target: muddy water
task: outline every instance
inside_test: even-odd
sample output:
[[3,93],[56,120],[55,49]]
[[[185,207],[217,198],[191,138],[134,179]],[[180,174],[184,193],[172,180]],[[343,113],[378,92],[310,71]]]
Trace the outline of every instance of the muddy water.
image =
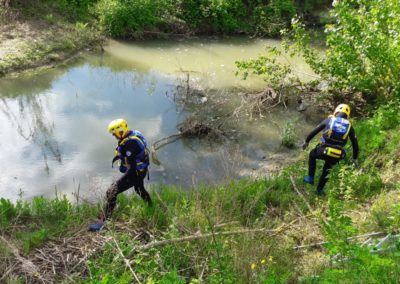
[[[107,132],[108,122],[116,118],[123,117],[127,119],[131,127],[140,130],[151,144],[161,138],[176,132],[176,127],[191,111],[176,104],[172,98],[181,75],[189,72],[191,81],[202,87],[221,89],[236,87],[251,89],[262,89],[263,83],[258,79],[243,81],[234,75],[234,60],[253,58],[263,51],[265,44],[278,45],[277,41],[255,40],[235,38],[223,40],[150,41],[141,43],[111,42],[106,46],[104,54],[86,54],[73,63],[33,75],[0,79],[0,197],[16,200],[21,197],[27,199],[40,195],[53,196],[56,192],[72,197],[76,193],[91,199],[100,198],[110,183],[120,175],[115,168],[110,168],[116,142]],[[160,149],[158,155],[161,166],[151,165],[150,183],[164,183],[188,186],[200,183],[214,183],[226,178],[242,178],[244,169],[257,168],[260,161],[275,153],[289,153],[281,146],[280,127],[290,119],[297,119],[296,130],[300,139],[311,128],[297,112],[277,109],[264,119],[250,123],[244,121],[237,126],[242,134],[228,143],[199,140],[179,140]],[[302,75],[310,72],[301,61],[295,60],[291,62]]]

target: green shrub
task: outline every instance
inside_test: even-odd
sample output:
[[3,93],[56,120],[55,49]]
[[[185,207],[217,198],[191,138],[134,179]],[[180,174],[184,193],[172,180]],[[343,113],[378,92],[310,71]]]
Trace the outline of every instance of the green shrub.
[[381,230],[392,232],[399,232],[400,224],[400,196],[397,190],[390,192],[385,192],[378,197],[374,202],[372,206],[372,210],[373,224],[376,224],[376,229]]
[[296,13],[296,9],[292,1],[288,0],[272,0],[270,1],[265,1],[266,3],[255,6],[254,10],[251,15],[252,24],[259,35],[276,36],[280,35],[281,30],[288,27],[291,19]]
[[243,61],[237,61],[235,62],[237,69],[236,75],[242,74],[243,79],[245,79],[251,74],[257,75],[262,77],[267,84],[269,86],[276,90],[280,89],[291,80],[293,79],[292,70],[288,64],[282,64],[278,62],[277,58],[281,55],[281,51],[271,47],[266,47],[266,54],[262,55],[257,58]]
[[297,19],[292,22],[293,36],[297,50],[301,51],[315,72],[329,82],[330,86],[338,90],[344,90],[359,91],[368,96],[372,99],[377,96],[383,100],[400,93],[400,81],[398,75],[400,71],[400,47],[398,43],[400,39],[400,34],[396,31],[400,30],[400,23],[398,19],[400,15],[400,2],[396,0],[345,0],[341,1],[334,1],[331,15],[335,19],[335,23],[327,25],[325,30],[327,50],[324,57],[319,57],[310,44],[310,38],[305,31],[303,24]]
[[244,19],[246,15],[243,1],[239,0],[180,0],[178,6],[180,7],[180,11],[178,17],[182,19],[191,27],[201,32],[218,32],[226,33],[236,32],[242,28],[243,24],[242,20]]
[[75,20],[80,19],[87,19],[90,17],[90,13],[91,7],[98,1],[96,0],[56,0],[50,1],[46,1],[55,4],[60,9],[63,14]]
[[294,147],[296,142],[295,125],[295,121],[291,120],[288,120],[284,125],[281,132],[282,144],[283,145],[289,148],[293,148]]
[[151,30],[151,29],[165,23],[164,17],[168,14],[172,7],[170,1],[164,0],[100,0],[96,6],[96,12],[99,18],[100,23],[110,35],[117,37],[136,37],[141,35],[141,33],[147,29]]

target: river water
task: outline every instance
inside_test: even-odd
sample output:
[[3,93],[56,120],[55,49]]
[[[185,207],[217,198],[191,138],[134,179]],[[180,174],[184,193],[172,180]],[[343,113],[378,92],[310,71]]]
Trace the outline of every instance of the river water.
[[[110,168],[116,141],[107,131],[107,125],[112,119],[124,117],[131,127],[141,131],[151,144],[161,138],[177,132],[176,125],[192,112],[177,105],[171,97],[182,74],[190,73],[190,80],[203,87],[223,90],[233,88],[260,90],[265,86],[261,79],[253,79],[244,81],[235,75],[235,60],[254,58],[263,52],[265,45],[278,46],[279,41],[239,38],[221,40],[209,39],[198,39],[174,41],[149,41],[138,43],[110,41],[102,54],[87,53],[70,63],[32,75],[0,79],[0,197],[15,200],[19,198],[28,199],[40,195],[53,197],[57,192],[71,197],[78,192],[81,196],[91,199],[100,197],[112,181],[120,175],[116,169]],[[179,140],[160,149],[157,153],[161,166],[151,165],[150,182],[189,186],[201,183],[216,183],[225,178],[241,178],[243,169],[257,169],[258,162],[272,153],[289,152],[281,146],[280,127],[290,119],[297,119],[296,130],[300,137],[312,127],[297,112],[277,109],[266,120],[250,123],[243,121],[238,127],[243,135],[229,143],[192,139]],[[291,59],[291,63],[302,76],[310,72],[303,61]]]

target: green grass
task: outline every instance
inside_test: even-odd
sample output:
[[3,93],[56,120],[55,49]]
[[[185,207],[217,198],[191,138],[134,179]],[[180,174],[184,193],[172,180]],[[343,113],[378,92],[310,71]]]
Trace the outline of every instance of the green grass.
[[[7,24],[12,35],[18,43],[19,48],[16,52],[12,51],[4,56],[0,61],[0,75],[4,75],[8,73],[47,65],[62,61],[75,54],[79,51],[87,47],[95,46],[103,41],[105,37],[96,24],[94,17],[73,17],[71,13],[65,13],[64,9],[75,9],[72,4],[80,4],[73,1],[70,3],[71,7],[63,7],[70,2],[61,0],[53,4],[54,1],[32,1],[32,3],[21,3],[17,1],[8,9],[8,19],[4,11],[2,15],[0,10],[0,24]],[[24,23],[29,26],[34,34],[33,36],[25,35],[24,31],[15,30],[13,33],[13,27],[19,22]],[[81,5],[86,6],[83,2],[79,1]]]
[[[123,259],[128,259],[137,277],[145,283],[282,283],[302,281],[306,283],[328,283],[340,278],[345,283],[359,282],[366,283],[377,283],[379,279],[395,283],[399,278],[399,251],[395,250],[387,254],[371,255],[356,244],[348,243],[345,238],[354,234],[375,231],[397,232],[400,225],[399,195],[394,184],[384,182],[380,175],[391,169],[386,163],[399,151],[396,145],[400,138],[399,126],[396,122],[399,112],[399,103],[392,103],[378,109],[372,117],[353,122],[361,144],[360,167],[350,166],[346,160],[334,169],[327,187],[328,197],[319,198],[312,193],[314,188],[302,186],[302,178],[305,173],[306,151],[300,161],[288,167],[271,179],[254,181],[246,180],[215,186],[199,186],[189,191],[171,186],[157,185],[152,188],[152,195],[155,205],[150,208],[135,195],[119,195],[118,206],[106,230],[102,234],[112,239],[106,242],[104,247],[86,262],[88,274],[72,276],[75,283],[133,283],[135,278]],[[86,204],[73,205],[65,198],[47,199],[39,197],[29,202],[18,202],[14,204],[4,199],[0,200],[0,233],[15,243],[27,255],[35,248],[45,245],[48,240],[67,235],[72,235],[86,227],[89,221],[94,219],[99,207]],[[210,233],[210,237],[164,245],[146,249],[139,249],[147,242],[173,239]],[[300,244],[316,242],[322,239],[332,242],[324,250],[296,251],[291,247]],[[280,227],[289,223],[276,233],[251,232],[220,236],[220,232],[261,229],[272,230]],[[311,215],[306,204],[292,188],[291,175],[300,191],[305,189],[307,201],[314,209]],[[338,266],[325,260],[338,253],[343,256],[352,256]],[[366,214],[368,222],[353,221],[349,214],[355,210],[360,214]],[[5,252],[1,255],[10,261],[10,254]],[[137,238],[139,228],[142,234]]]

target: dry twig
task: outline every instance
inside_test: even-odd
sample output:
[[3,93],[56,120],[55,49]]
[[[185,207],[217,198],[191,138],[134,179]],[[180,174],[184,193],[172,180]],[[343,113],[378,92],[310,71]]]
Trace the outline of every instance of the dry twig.
[[300,196],[307,206],[310,212],[313,212],[313,210],[309,203],[301,192],[298,190],[293,177],[291,176],[290,175],[290,179],[294,189],[299,196]]
[[255,233],[270,233],[272,236],[280,233],[287,227],[298,221],[298,218],[288,223],[284,224],[279,227],[275,229],[257,228],[259,229],[243,229],[239,230],[222,232],[206,233],[204,234],[198,233],[194,235],[177,238],[170,239],[158,241],[155,241],[135,248],[131,251],[135,250],[140,251],[147,250],[151,248],[172,244],[191,241],[195,240],[204,239],[217,236],[225,236],[242,234]]
[[46,283],[46,281],[39,272],[39,270],[36,265],[33,264],[31,260],[26,259],[20,255],[19,251],[15,245],[14,245],[2,236],[0,236],[0,238],[3,242],[5,244],[9,247],[12,253],[17,260],[21,263],[21,267],[22,271],[23,272],[27,274],[31,277],[38,279],[43,283]]
[[137,283],[141,283],[138,277],[134,271],[130,264],[130,262],[124,255],[118,243],[114,237],[112,238],[117,248],[118,252],[123,259],[125,263],[125,264],[129,269],[133,276],[137,282]]
[[[362,238],[374,236],[381,236],[387,234],[384,232],[375,232],[367,234],[359,235],[347,238],[348,241],[360,238]],[[293,247],[293,249],[299,249],[310,248],[319,247],[323,245],[330,243],[328,242],[317,242],[319,243],[315,243],[307,245],[302,245]]]

